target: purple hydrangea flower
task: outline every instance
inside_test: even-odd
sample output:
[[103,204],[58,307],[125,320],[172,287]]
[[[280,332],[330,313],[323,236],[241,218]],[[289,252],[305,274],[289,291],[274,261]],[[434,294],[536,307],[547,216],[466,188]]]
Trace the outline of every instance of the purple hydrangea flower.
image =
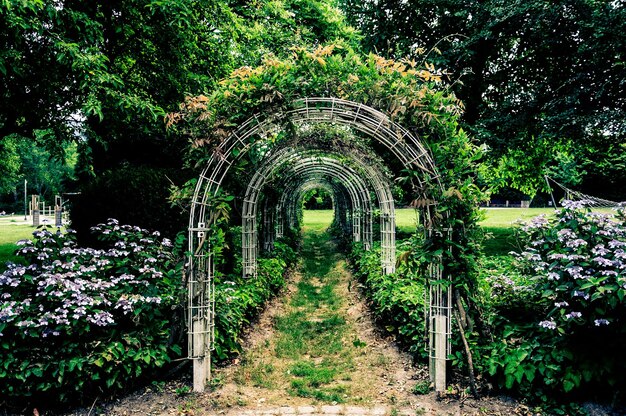
[[556,323],[552,320],[546,320],[539,322],[539,324],[538,325],[543,328],[552,330],[556,329]]

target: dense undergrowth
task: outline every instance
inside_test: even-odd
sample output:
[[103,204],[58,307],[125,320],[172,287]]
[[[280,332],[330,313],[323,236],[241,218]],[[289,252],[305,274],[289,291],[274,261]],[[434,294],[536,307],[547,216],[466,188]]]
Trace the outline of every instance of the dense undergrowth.
[[409,278],[400,271],[389,275],[384,275],[381,270],[380,259],[380,247],[377,242],[369,252],[364,250],[362,244],[355,243],[348,254],[351,262],[354,267],[354,274],[361,284],[364,292],[370,301],[370,305],[378,321],[384,324],[385,329],[390,333],[396,335],[397,342],[417,357],[426,359],[425,341],[424,298],[424,285],[421,281]]
[[[579,404],[587,400],[598,401],[619,407],[623,405],[626,367],[622,351],[626,341],[624,298],[626,294],[626,222],[623,209],[618,210],[615,216],[592,212],[580,204],[569,204],[551,217],[540,216],[516,230],[516,238],[523,248],[518,254],[483,256],[480,260],[480,282],[478,294],[481,322],[475,322],[467,333],[474,359],[475,371],[498,390],[506,391],[557,414],[583,413]],[[424,280],[401,266],[394,274],[382,275],[379,249],[364,251],[361,245],[354,244],[349,255],[359,280],[380,323],[419,360],[425,359]],[[466,360],[457,335],[453,335],[452,363],[467,373]]]
[[101,244],[99,249],[78,247],[72,232],[52,232],[44,226],[33,233],[34,240],[20,240],[18,254],[24,265],[11,264],[0,277],[0,363],[0,396],[5,406],[45,403],[52,404],[85,398],[126,387],[133,381],[149,376],[182,353],[174,327],[180,326],[180,270],[173,243],[167,239],[161,239],[158,232],[150,232],[141,228],[118,224],[114,219],[93,228]]
[[[34,232],[34,239],[20,241],[18,255],[23,264],[10,264],[0,279],[0,407],[20,411],[32,407],[51,407],[83,404],[145,383],[171,367],[170,363],[185,354],[183,310],[186,298],[182,275],[184,239],[182,235],[174,242],[139,227],[118,224],[115,219],[92,228],[101,245],[98,249],[77,246],[73,232],[59,233],[43,227]],[[289,236],[277,242],[274,251],[259,261],[257,279],[241,279],[240,269],[216,276],[216,337],[214,361],[227,359],[240,351],[239,337],[243,328],[265,303],[283,285],[286,268],[296,261],[295,250],[300,235],[290,232]]]
[[[240,267],[241,261],[238,252],[233,253],[235,269],[226,275],[218,274],[215,279],[216,283],[216,310],[215,353],[212,360],[218,363],[241,353],[240,335],[242,331],[259,310],[273,296],[285,285],[285,275],[290,267],[297,263],[297,251],[300,241],[300,235],[292,231],[274,243],[274,247],[271,253],[265,253],[265,257],[258,260],[258,274],[256,278],[243,278]],[[240,227],[233,227],[232,232],[235,242],[240,233]]]

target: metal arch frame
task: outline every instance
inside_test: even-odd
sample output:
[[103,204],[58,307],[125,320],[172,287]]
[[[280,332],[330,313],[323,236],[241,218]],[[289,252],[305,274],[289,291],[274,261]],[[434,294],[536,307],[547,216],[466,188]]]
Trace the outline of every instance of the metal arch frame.
[[[255,173],[255,177],[248,186],[242,209],[242,272],[245,277],[256,277],[257,265],[256,257],[258,248],[257,217],[258,199],[268,174],[272,173],[272,169],[263,169]],[[293,170],[288,170],[284,172],[291,177],[306,175],[311,169],[316,173],[323,173],[329,176],[334,176],[344,181],[344,187],[348,192],[352,201],[353,211],[362,209],[364,205],[369,203],[368,190],[355,172],[349,172],[346,167],[338,164],[333,164],[332,159],[317,158],[295,158],[289,159],[302,163],[324,160],[325,166],[318,166],[314,165],[300,166]],[[333,169],[327,168],[332,165]]]
[[[354,241],[362,241],[365,235],[371,236],[371,221],[368,216],[371,211],[371,201],[367,184],[352,172],[347,170],[340,171],[338,165],[331,159],[319,160],[319,164],[315,165],[302,166],[297,170],[288,173],[293,177],[296,190],[299,186],[297,179],[305,180],[311,178],[315,178],[319,175],[340,181],[334,187],[345,191],[348,197],[337,198],[341,204],[338,214],[338,218],[345,232],[351,232]],[[287,204],[284,199],[277,205],[284,208],[291,226],[294,226],[297,210],[297,205],[302,197],[300,193],[295,198],[291,198]],[[295,194],[292,192],[284,192],[285,196]],[[301,159],[306,163],[307,159]]]
[[[381,212],[381,260],[383,271],[388,274],[393,272],[395,268],[395,226],[394,203],[390,188],[381,173],[355,156],[339,154],[313,149],[284,148],[267,158],[266,162],[255,172],[249,184],[245,195],[242,213],[242,250],[244,275],[255,275],[255,249],[258,245],[254,232],[257,216],[256,209],[260,192],[268,177],[272,175],[284,165],[292,163],[306,163],[305,156],[314,161],[336,157],[346,157],[349,161],[357,164],[356,168],[363,170],[367,179],[377,196]],[[353,237],[355,241],[363,241],[367,250],[371,246],[372,241],[371,228],[371,209],[361,211],[355,210],[352,214],[365,219],[362,229],[358,221],[353,221]],[[360,175],[356,172],[352,172],[357,179]],[[362,202],[368,199],[364,197]]]
[[338,221],[344,233],[348,234],[352,229],[351,220],[349,217],[348,201],[349,199],[346,194],[346,190],[326,178],[320,178],[310,177],[299,181],[294,177],[291,182],[285,185],[285,189],[280,198],[276,206],[279,220],[277,226],[277,237],[280,230],[284,229],[285,223],[288,223],[290,228],[297,228],[298,212],[296,204],[287,204],[287,197],[295,194],[297,199],[301,199],[301,195],[308,190],[317,187],[326,187],[330,190],[333,200],[333,209],[335,213],[334,221]]
[[[284,235],[284,226],[286,221],[284,213],[286,212],[285,204],[286,198],[292,195],[303,195],[309,190],[318,188],[325,189],[330,194],[333,210],[338,209],[339,200],[339,196],[331,183],[327,183],[321,179],[313,178],[309,178],[308,180],[298,185],[299,187],[295,189],[285,188],[278,202],[275,206],[276,216],[276,237],[279,238]],[[295,228],[293,224],[291,228]]]
[[[355,164],[355,168],[363,171],[364,177],[368,179],[378,199],[381,212],[381,259],[387,259],[387,263],[383,260],[383,269],[388,273],[393,272],[392,267],[395,267],[395,225],[395,212],[393,196],[389,186],[389,182],[377,166],[370,163],[363,157],[358,154],[351,153],[347,155],[343,153],[322,150],[323,154],[328,156],[347,157],[348,161]],[[364,236],[361,240],[364,244],[366,251],[371,247],[372,240],[371,225],[371,210],[364,213],[366,221],[370,224],[364,223],[362,228]],[[315,148],[310,151],[319,151]]]
[[[292,182],[288,184],[276,205],[277,212],[284,212],[287,218],[283,218],[283,222],[288,222],[290,228],[298,228],[299,213],[297,201],[302,200],[303,195],[309,190],[318,187],[326,187],[331,190],[331,197],[333,200],[334,221],[338,222],[345,234],[349,234],[353,230],[351,213],[349,209],[351,202],[346,194],[347,190],[328,178],[307,177],[309,178],[295,178]],[[286,198],[296,195],[293,198],[289,199]]]
[[[337,187],[346,191],[343,193],[349,197],[345,198],[347,211],[351,215],[352,229],[353,236],[358,240],[362,239],[362,222],[360,222],[361,216],[355,218],[354,213],[371,212],[371,201],[367,184],[359,177],[352,172],[345,169],[341,170],[342,166],[335,163],[331,158],[317,165],[301,166],[289,172],[294,178],[301,177],[316,177],[313,175],[321,175],[338,180]],[[296,211],[296,199],[291,199],[291,206],[286,210],[293,219]]]
[[[363,169],[365,174],[364,176],[370,185],[376,195],[381,213],[380,221],[381,225],[381,266],[384,274],[389,274],[395,272],[395,210],[393,198],[389,186],[380,173],[366,164],[356,166]],[[371,230],[372,218],[372,211],[368,204],[366,211],[353,210],[353,220],[355,213],[357,219],[363,219],[363,225],[361,229],[353,232],[354,240],[363,242],[366,249],[370,249],[372,242],[372,234]],[[369,195],[366,191],[363,200],[368,200]],[[353,221],[355,228],[358,221]],[[357,176],[359,172],[354,172]],[[308,155],[305,151],[304,155]]]
[[[408,130],[394,122],[385,114],[366,105],[332,97],[315,97],[295,100],[291,104],[291,109],[270,114],[265,117],[255,114],[244,122],[215,148],[205,167],[199,176],[191,203],[189,224],[188,293],[187,321],[189,346],[188,357],[193,360],[193,377],[194,391],[203,391],[210,376],[210,357],[214,334],[214,288],[213,284],[214,266],[207,234],[213,223],[211,198],[217,196],[223,181],[233,163],[247,153],[251,148],[264,142],[268,136],[287,123],[327,123],[345,125],[363,133],[387,147],[406,168],[415,168],[421,172],[421,177],[415,176],[417,197],[426,202],[421,216],[427,227],[427,233],[434,232],[430,221],[432,205],[437,204],[428,198],[429,185],[443,189],[432,158],[425,146]],[[431,353],[431,375],[437,391],[444,391],[446,386],[445,364],[449,350],[449,342],[451,311],[451,292],[439,285],[440,296],[430,296],[430,313],[429,324],[435,341],[430,343],[436,351]],[[431,266],[431,281],[444,279],[441,263]]]

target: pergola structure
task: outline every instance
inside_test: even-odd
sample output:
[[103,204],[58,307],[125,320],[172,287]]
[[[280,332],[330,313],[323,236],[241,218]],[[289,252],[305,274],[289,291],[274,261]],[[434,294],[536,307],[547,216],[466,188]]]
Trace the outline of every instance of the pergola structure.
[[[262,158],[247,182],[242,211],[242,268],[244,276],[254,279],[257,269],[257,255],[261,247],[271,251],[275,239],[283,234],[286,228],[298,225],[298,208],[304,192],[316,188],[324,188],[331,193],[337,222],[352,239],[363,243],[367,250],[372,244],[372,213],[374,205],[380,210],[381,248],[381,272],[393,273],[395,269],[395,215],[390,180],[375,162],[354,149],[298,140],[297,135],[310,130],[310,126],[325,125],[338,126],[385,146],[403,168],[419,172],[413,180],[415,199],[419,201],[420,216],[427,234],[447,232],[434,228],[431,216],[435,201],[430,192],[441,185],[429,150],[409,131],[394,122],[385,114],[363,104],[334,98],[303,98],[290,103],[286,110],[252,116],[218,145],[199,177],[192,202],[189,227],[188,329],[189,333],[189,357],[194,363],[194,391],[203,391],[210,376],[210,359],[213,342],[215,303],[213,279],[215,273],[210,238],[213,203],[231,167],[253,149]],[[431,376],[438,391],[445,390],[445,366],[450,347],[451,296],[445,285],[430,285],[429,310]],[[430,264],[428,277],[432,282],[445,279],[441,262]],[[271,187],[279,197],[265,197],[265,191]],[[275,140],[279,131],[288,139]]]

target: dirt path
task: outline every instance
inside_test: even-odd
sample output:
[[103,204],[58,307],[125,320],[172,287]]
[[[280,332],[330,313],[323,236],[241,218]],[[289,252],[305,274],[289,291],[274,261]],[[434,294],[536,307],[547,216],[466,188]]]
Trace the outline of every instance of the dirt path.
[[205,394],[184,394],[187,389],[184,381],[175,381],[158,385],[92,412],[96,414],[126,415],[137,414],[164,415],[277,415],[282,414],[333,415],[454,415],[461,414],[500,415],[527,414],[527,409],[516,404],[497,399],[437,401],[434,394],[417,395],[412,391],[429,385],[427,368],[413,366],[410,357],[398,351],[390,340],[382,338],[374,323],[345,263],[328,237],[319,231],[309,230],[305,236],[302,265],[292,278],[286,291],[267,308],[246,336],[245,354],[233,364],[214,371],[213,391]]

